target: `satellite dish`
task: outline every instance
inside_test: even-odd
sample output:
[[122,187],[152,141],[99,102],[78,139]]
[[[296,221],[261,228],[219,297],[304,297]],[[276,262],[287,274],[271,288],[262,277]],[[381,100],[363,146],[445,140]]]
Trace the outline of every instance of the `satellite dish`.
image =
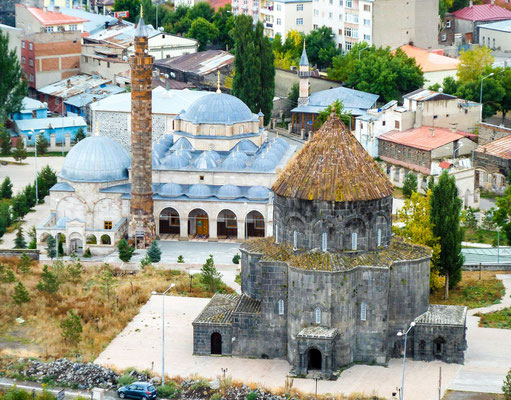
[[175,78],[176,76],[174,72],[171,72],[170,74],[172,78]]
[[170,75],[166,74],[163,76],[167,79],[170,77],[168,76]]

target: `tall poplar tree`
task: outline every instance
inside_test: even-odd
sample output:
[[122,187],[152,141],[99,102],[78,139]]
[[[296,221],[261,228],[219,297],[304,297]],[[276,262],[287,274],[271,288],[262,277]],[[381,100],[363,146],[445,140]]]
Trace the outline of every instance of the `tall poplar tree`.
[[260,89],[256,105],[257,112],[261,111],[264,115],[264,123],[266,126],[270,122],[273,106],[273,99],[275,95],[275,57],[272,49],[272,45],[268,37],[264,36],[264,28],[262,22],[259,21],[256,26],[255,33],[255,41],[258,47],[260,64]]
[[438,183],[434,185],[432,192],[431,203],[431,221],[433,225],[433,232],[434,236],[439,238],[440,252],[437,265],[439,269],[440,275],[445,276],[445,298],[447,299],[449,295],[449,289],[455,287],[457,283],[461,280],[461,270],[464,260],[461,250],[461,243],[463,235],[459,221],[462,202],[459,198],[454,176],[449,176],[445,170],[440,177]]
[[9,36],[0,31],[0,122],[2,122],[12,113],[18,112],[22,106],[22,99],[27,95],[28,87],[22,69],[15,50],[8,50]]

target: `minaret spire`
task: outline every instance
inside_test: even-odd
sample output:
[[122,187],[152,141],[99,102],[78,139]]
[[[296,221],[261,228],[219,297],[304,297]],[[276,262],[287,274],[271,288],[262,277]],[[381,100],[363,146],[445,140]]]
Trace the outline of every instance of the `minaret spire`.
[[217,88],[216,93],[222,93],[221,90],[221,83],[220,79],[221,73],[220,75],[220,70],[218,70],[217,73]]
[[309,63],[306,50],[306,44],[304,39],[303,45],[303,49],[299,64],[299,69],[298,74],[300,79],[299,86],[299,92],[298,105],[307,105],[309,101],[309,78],[310,74],[309,67]]

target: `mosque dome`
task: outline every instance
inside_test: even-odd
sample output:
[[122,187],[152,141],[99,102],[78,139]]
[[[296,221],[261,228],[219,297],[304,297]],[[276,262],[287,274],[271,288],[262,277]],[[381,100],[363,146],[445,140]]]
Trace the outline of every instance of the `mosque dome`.
[[213,154],[208,151],[204,151],[198,156],[194,162],[194,167],[198,169],[208,169],[215,168],[217,167],[217,163]]
[[211,94],[203,96],[196,100],[180,118],[193,123],[218,124],[229,124],[253,121],[258,121],[258,117],[254,115],[245,103],[236,97],[225,93],[211,93]]
[[242,195],[240,188],[237,186],[229,184],[228,184],[221,186],[217,191],[216,196],[220,199],[233,199],[241,197]]
[[128,179],[128,169],[131,163],[128,153],[115,141],[109,137],[101,136],[89,136],[76,144],[70,151],[66,157],[61,171],[60,176],[65,179],[76,182],[103,182],[123,180]]
[[241,151],[247,153],[254,153],[258,150],[258,146],[253,142],[252,141],[247,139],[244,139],[239,142],[233,148],[233,150]]
[[210,187],[204,184],[195,184],[190,187],[190,188],[188,192],[188,196],[192,197],[201,198],[205,198],[211,196],[212,194]]
[[231,170],[231,171],[244,169],[246,166],[248,157],[247,157],[245,153],[237,151],[232,151],[226,158],[223,162],[222,164],[222,168],[226,170]]
[[153,153],[157,155],[160,159],[161,158],[165,157],[166,152],[169,150],[169,144],[168,146],[165,142],[161,142],[156,144],[155,144],[153,148]]
[[268,188],[261,186],[251,186],[247,193],[247,197],[251,200],[265,200],[269,198],[269,194],[270,192]]
[[169,134],[165,135],[162,141],[163,143],[169,147],[173,144],[173,136],[172,134]]
[[169,169],[177,169],[186,167],[189,163],[191,156],[189,152],[185,150],[176,150],[167,155],[161,162],[162,166]]
[[188,139],[186,138],[181,137],[174,143],[170,149],[173,150],[194,150],[193,146],[192,145]]
[[152,167],[155,168],[160,166],[161,165],[160,158],[154,151],[152,154]]
[[172,197],[172,198],[181,196],[184,193],[182,188],[181,185],[174,183],[167,183],[162,186],[158,192],[159,195],[163,197]]
[[265,157],[264,153],[263,153],[255,159],[252,165],[252,169],[256,171],[259,171],[264,172],[273,170],[276,166],[276,164],[273,158],[269,157]]

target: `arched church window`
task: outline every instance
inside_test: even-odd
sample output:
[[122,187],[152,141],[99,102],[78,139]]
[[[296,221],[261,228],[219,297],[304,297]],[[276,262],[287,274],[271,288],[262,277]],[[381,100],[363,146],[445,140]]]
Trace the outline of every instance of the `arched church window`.
[[357,250],[358,238],[358,236],[356,232],[353,232],[351,236],[351,244],[352,250]]
[[325,252],[327,251],[327,234],[328,233],[324,232],[322,234],[322,251]]
[[244,132],[244,127],[242,124],[239,128],[239,134],[243,134]]
[[366,321],[367,312],[367,308],[366,303],[364,300],[361,304],[360,313],[360,317],[361,321]]
[[382,238],[382,233],[381,229],[378,229],[377,234],[377,246],[379,247],[381,246]]
[[282,299],[281,298],[278,302],[278,311],[279,315],[284,315],[284,300]]
[[315,323],[317,324],[321,324],[321,310],[318,306],[315,310]]
[[211,135],[215,135],[215,129],[214,127],[210,127],[209,130],[209,134]]
[[275,241],[278,245],[279,241],[279,232],[278,225],[275,225]]
[[298,245],[297,241],[298,241],[297,233],[295,230],[293,233],[293,247],[295,250],[298,246],[296,245]]

